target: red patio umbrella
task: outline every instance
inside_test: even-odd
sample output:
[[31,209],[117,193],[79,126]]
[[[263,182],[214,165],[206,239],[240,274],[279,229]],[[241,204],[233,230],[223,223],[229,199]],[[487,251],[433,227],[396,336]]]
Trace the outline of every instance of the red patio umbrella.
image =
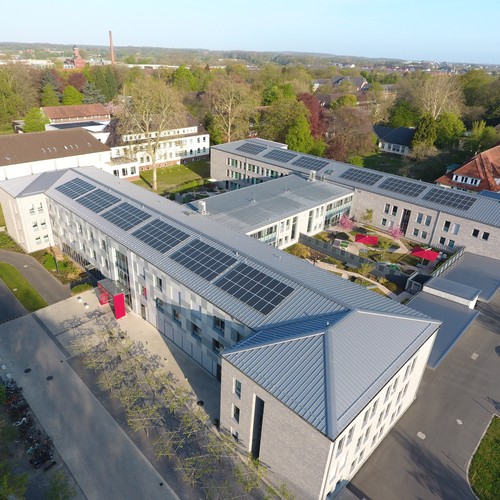
[[355,242],[357,242],[361,243],[365,245],[370,245],[377,246],[378,244],[378,238],[377,236],[362,234],[356,234],[355,237]]
[[426,249],[419,247],[414,247],[411,252],[411,255],[422,259],[422,261],[425,260],[434,261],[438,258],[439,254],[439,253],[430,249]]

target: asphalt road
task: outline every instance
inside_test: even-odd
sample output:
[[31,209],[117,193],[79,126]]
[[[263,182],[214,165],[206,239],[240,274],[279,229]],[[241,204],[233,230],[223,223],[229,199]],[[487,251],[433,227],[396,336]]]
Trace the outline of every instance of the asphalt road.
[[0,324],[10,320],[23,315],[27,313],[26,309],[22,305],[1,279],[0,280]]
[[71,296],[69,285],[63,285],[56,279],[42,266],[32,257],[28,255],[16,252],[0,249],[0,262],[5,262],[12,265],[18,269],[21,273],[49,304],[54,304]]
[[[500,297],[498,293],[489,304],[478,304],[480,315],[435,371],[426,369],[417,399],[353,479],[351,486],[358,496],[376,500],[409,499],[427,500],[431,499],[460,500],[475,499],[467,483],[467,471],[470,460],[493,414],[500,414]],[[426,436],[424,440],[416,436],[420,432]]]

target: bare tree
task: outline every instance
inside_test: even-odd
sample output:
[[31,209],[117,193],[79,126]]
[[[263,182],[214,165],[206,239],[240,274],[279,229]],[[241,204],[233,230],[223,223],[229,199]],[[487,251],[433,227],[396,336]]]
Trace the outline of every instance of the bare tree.
[[122,109],[119,113],[120,133],[134,136],[138,135],[139,139],[128,142],[138,150],[143,150],[151,164],[153,171],[152,189],[157,192],[157,173],[156,169],[160,143],[164,139],[166,131],[177,128],[180,126],[185,115],[185,111],[178,93],[172,86],[168,86],[165,82],[150,76],[144,76],[125,88],[125,97]]
[[460,85],[458,79],[445,75],[438,75],[427,78],[419,85],[414,88],[414,99],[416,104],[423,114],[428,113],[436,120],[443,112],[450,112],[460,114],[463,103],[463,93]]
[[210,83],[207,92],[207,96],[214,118],[215,124],[219,131],[224,142],[241,139],[248,135],[250,117],[255,113],[255,104],[250,86],[246,83],[242,81],[235,75],[220,75]]

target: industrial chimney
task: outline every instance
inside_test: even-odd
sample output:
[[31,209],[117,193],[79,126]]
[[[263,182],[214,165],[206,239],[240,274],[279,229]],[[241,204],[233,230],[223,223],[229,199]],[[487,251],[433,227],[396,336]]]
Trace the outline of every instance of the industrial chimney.
[[114,66],[115,61],[114,60],[114,50],[113,43],[112,32],[113,31],[109,30],[109,36],[110,50],[110,54],[111,62]]

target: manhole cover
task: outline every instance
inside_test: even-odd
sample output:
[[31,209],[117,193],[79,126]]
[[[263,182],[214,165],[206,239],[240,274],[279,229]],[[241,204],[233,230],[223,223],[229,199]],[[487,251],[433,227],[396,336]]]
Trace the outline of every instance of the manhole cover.
[[420,432],[418,432],[417,434],[417,438],[418,436],[421,440],[425,440],[426,439],[426,435],[424,433]]
[[199,400],[197,403],[197,405],[201,407],[204,406],[204,402],[203,400]]
[[54,377],[53,376],[49,376],[45,379],[48,381],[54,380],[53,379]]
[[31,368],[26,368],[24,371],[24,373],[30,373],[31,372]]

